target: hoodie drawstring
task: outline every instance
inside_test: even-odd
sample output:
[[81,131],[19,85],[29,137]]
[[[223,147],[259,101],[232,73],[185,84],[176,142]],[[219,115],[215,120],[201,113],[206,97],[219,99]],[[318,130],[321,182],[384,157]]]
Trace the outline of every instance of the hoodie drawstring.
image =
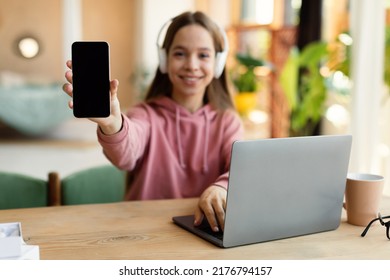
[[176,134],[178,147],[179,161],[182,168],[186,168],[186,166],[184,162],[183,153],[182,147],[180,133],[181,135],[180,128],[180,113],[178,108],[176,108]]
[[207,158],[208,152],[209,138],[209,134],[210,126],[209,121],[205,110],[204,112],[203,110],[205,122],[205,144],[203,156],[203,170],[202,168],[203,173],[209,172],[208,171],[208,165]]
[[[205,145],[203,153],[203,158],[202,173],[205,173],[209,171],[207,157],[208,153],[209,137],[210,129],[210,125],[206,111],[203,111],[203,114],[205,122]],[[179,163],[182,168],[186,168],[186,165],[184,161],[183,149],[181,141],[180,119],[180,115],[179,108],[176,108],[176,133],[178,149]]]

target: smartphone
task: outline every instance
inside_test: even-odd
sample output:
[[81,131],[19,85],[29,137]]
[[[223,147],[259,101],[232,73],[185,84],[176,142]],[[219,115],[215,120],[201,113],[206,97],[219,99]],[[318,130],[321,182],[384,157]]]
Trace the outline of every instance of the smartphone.
[[73,83],[73,113],[75,117],[82,118],[93,118],[108,117],[110,114],[110,72],[109,49],[109,44],[105,42],[77,41],[72,44],[72,61]]

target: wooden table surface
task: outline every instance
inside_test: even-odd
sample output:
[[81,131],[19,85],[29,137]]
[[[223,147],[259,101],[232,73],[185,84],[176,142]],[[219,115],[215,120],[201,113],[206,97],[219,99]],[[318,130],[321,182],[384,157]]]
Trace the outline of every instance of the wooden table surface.
[[[31,245],[39,245],[41,259],[79,260],[86,259],[90,260],[105,259],[136,259],[141,260],[154,259],[185,259],[189,260],[210,259],[260,259],[277,260],[295,259],[299,260],[312,259],[390,259],[390,242],[386,237],[385,228],[378,223],[373,226],[366,237],[359,237],[364,228],[347,224],[343,209],[341,227],[333,231],[262,243],[226,249],[219,248],[173,224],[171,216],[192,214],[197,199],[172,200],[140,201],[87,205],[5,210],[0,210],[0,223],[13,222],[21,222],[24,240]],[[390,197],[382,200],[381,211],[383,215],[390,215]]]

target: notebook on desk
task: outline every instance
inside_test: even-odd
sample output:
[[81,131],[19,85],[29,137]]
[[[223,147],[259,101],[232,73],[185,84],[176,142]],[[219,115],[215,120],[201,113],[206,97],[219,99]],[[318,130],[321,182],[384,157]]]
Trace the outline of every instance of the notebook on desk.
[[231,158],[224,231],[219,237],[214,235],[210,228],[206,226],[193,227],[194,216],[179,216],[173,217],[174,223],[195,234],[223,248],[250,244],[309,234],[333,230],[339,227],[352,140],[351,135],[337,135],[335,136],[318,136],[236,141],[233,145]]

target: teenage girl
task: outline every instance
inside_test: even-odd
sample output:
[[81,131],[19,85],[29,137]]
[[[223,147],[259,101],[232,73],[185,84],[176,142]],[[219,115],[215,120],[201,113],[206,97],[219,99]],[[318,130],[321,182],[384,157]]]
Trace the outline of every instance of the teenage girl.
[[[98,124],[97,137],[107,158],[116,166],[131,173],[132,177],[126,198],[130,200],[199,197],[199,202],[195,210],[194,225],[199,225],[205,216],[214,231],[223,230],[226,201],[228,174],[232,142],[242,138],[243,132],[240,119],[235,111],[228,86],[225,65],[228,46],[226,36],[222,29],[202,12],[186,12],[174,18],[165,25],[169,25],[162,46],[158,46],[159,58],[159,66],[144,101],[130,109],[126,114],[122,114],[117,96],[119,81],[114,79],[110,82],[111,102],[111,113],[109,117],[89,119]],[[64,86],[64,91],[72,97],[72,71],[68,70],[65,75],[68,82]],[[73,64],[67,60],[67,66],[71,69]],[[72,99],[68,107],[73,108]]]

